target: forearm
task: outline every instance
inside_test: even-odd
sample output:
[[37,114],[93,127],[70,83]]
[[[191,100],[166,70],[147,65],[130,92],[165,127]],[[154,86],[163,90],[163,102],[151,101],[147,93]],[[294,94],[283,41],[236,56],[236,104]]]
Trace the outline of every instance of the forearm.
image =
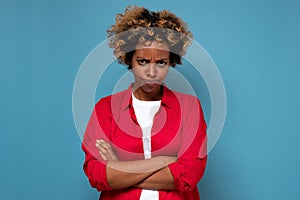
[[168,167],[165,167],[161,169],[152,174],[142,181],[135,185],[135,187],[146,189],[159,190],[171,190],[175,189],[174,184],[174,180],[172,175]]
[[161,156],[153,158],[144,160],[128,161],[109,161],[107,164],[107,179],[108,183],[112,189],[120,189],[128,187],[133,186],[141,182],[165,167],[169,164],[175,161],[174,157]]

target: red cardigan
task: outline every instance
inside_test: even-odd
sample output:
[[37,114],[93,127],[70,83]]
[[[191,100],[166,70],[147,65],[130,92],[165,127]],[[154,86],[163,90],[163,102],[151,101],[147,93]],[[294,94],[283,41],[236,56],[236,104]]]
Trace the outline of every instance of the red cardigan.
[[[175,189],[173,190],[159,190],[159,199],[164,200],[199,200],[200,196],[197,188],[197,184],[203,176],[206,165],[207,158],[206,153],[206,125],[199,100],[193,96],[172,91],[164,86],[160,109],[155,115],[153,123],[151,141],[152,157],[163,155],[168,156],[175,156],[179,159],[168,166],[173,176]],[[100,200],[122,200],[126,199],[135,200],[139,200],[142,189],[131,187],[119,190],[112,190],[108,184],[106,174],[106,167],[107,161],[104,162],[95,146],[96,139],[103,139],[110,143],[119,160],[131,160],[144,159],[142,136],[142,131],[137,121],[132,104],[131,93],[132,95],[131,86],[128,90],[103,98],[96,104],[87,126],[83,139],[82,148],[85,153],[85,161],[83,167],[84,171],[88,178],[91,185],[101,192]]]

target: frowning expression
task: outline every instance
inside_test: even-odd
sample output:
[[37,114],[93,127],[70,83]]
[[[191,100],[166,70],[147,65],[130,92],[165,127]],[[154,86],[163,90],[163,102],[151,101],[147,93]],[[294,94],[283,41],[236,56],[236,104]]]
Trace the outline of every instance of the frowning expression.
[[139,43],[136,47],[135,53],[133,54],[132,61],[132,71],[135,79],[134,86],[134,93],[136,97],[142,100],[156,100],[160,98],[161,94],[161,87],[160,87],[168,73],[169,68],[170,64],[170,58],[169,47],[167,43],[163,42],[159,43],[160,42],[153,41],[151,44],[146,46],[144,43]]

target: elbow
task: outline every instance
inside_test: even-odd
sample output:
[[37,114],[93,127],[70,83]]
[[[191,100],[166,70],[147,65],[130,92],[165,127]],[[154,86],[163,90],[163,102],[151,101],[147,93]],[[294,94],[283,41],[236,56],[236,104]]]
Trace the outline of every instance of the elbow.
[[100,164],[96,161],[93,161],[89,163],[85,163],[84,167],[84,171],[88,179],[91,186],[99,191],[112,190],[110,186],[107,181],[105,166],[106,165]]
[[197,187],[197,183],[199,182],[192,181],[180,180],[179,181],[175,187],[176,189],[182,192],[188,192],[192,190]]
[[102,178],[103,177],[94,176],[90,174],[91,175],[87,175],[88,177],[89,182],[91,186],[92,187],[96,189],[100,192],[100,191],[111,190],[112,190],[110,186],[107,182],[107,181]]
[[204,174],[205,168],[203,167],[204,168],[200,168],[193,170],[192,169],[186,170],[186,169],[182,171],[182,173],[174,179],[174,183],[175,189],[176,189],[183,192],[187,192],[195,189],[196,188],[198,183],[202,178]]
[[115,190],[122,189],[125,187],[119,184],[121,183],[114,181],[108,181],[108,185],[110,189],[111,187],[111,190]]
[[106,185],[102,183],[104,182],[99,182],[91,178],[90,180],[89,178],[89,182],[92,188],[95,188],[98,192],[108,190],[106,186],[104,186]]

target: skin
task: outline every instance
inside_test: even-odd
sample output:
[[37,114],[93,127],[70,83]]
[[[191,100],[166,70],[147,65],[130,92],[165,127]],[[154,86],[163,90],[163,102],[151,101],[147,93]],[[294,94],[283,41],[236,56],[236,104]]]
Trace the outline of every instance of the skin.
[[[120,161],[115,153],[109,143],[103,140],[97,140],[95,145],[103,159],[108,161],[107,166],[107,179],[109,184],[112,189],[120,189],[130,187],[137,187],[145,189],[162,190],[174,190],[174,179],[168,167],[169,163],[176,162],[177,157],[159,156],[144,160],[126,161]],[[161,100],[162,96],[162,89],[161,85],[167,75],[170,66],[169,51],[169,46],[165,42],[159,43],[155,41],[147,46],[140,43],[136,46],[136,49],[132,59],[132,71],[135,81],[133,87],[133,93],[139,100],[148,101]]]
[[169,47],[166,42],[159,43],[155,41],[148,46],[144,46],[146,45],[140,43],[136,46],[136,50],[133,56],[132,61],[132,70],[135,80],[133,88],[134,93],[135,97],[141,100],[148,101],[160,100],[162,96],[161,85],[166,77],[170,66],[169,51]]

